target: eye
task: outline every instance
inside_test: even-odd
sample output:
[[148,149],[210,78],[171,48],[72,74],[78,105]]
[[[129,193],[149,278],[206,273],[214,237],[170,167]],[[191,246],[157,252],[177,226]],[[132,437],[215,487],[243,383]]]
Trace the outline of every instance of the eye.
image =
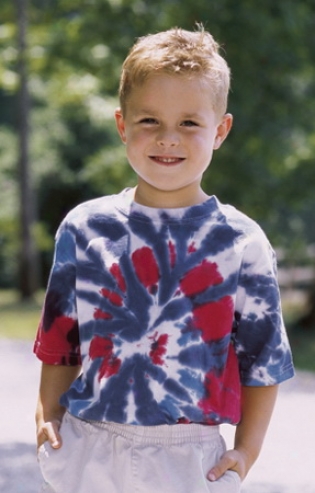
[[144,118],[142,118],[139,122],[140,124],[149,125],[154,125],[158,123],[156,119],[148,117]]
[[181,125],[187,127],[191,127],[198,126],[198,123],[192,120],[187,120],[183,121]]

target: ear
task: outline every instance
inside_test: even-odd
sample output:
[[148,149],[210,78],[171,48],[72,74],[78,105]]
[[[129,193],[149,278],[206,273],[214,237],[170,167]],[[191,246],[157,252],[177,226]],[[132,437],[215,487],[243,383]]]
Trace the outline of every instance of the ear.
[[217,133],[215,139],[214,145],[214,149],[218,149],[222,144],[228,135],[232,127],[233,121],[233,116],[228,113],[223,116],[222,121],[218,124],[217,129]]
[[116,126],[119,134],[123,143],[125,144],[126,142],[125,127],[125,123],[124,118],[120,107],[115,110],[115,116]]

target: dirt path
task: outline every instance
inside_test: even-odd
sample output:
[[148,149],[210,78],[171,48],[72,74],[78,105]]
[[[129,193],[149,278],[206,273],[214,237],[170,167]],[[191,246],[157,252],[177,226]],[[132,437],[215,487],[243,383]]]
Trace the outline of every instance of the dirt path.
[[[315,493],[314,453],[315,435],[315,374],[299,373],[296,378],[283,384],[281,390],[274,415],[262,454],[243,485],[242,493]],[[40,476],[37,465],[35,451],[35,440],[34,411],[37,393],[40,365],[32,353],[32,344],[28,342],[0,340],[0,393],[1,397],[0,418],[0,493],[37,493],[40,482]],[[233,438],[231,427],[223,427],[222,433],[230,444]]]

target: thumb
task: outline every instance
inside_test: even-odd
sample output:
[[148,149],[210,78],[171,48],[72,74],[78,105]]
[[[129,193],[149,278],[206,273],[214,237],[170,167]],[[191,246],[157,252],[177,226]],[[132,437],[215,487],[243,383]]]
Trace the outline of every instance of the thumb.
[[221,458],[217,464],[208,472],[207,477],[209,481],[214,481],[218,480],[221,476],[223,476],[226,471],[232,468],[235,464],[235,462],[229,453],[230,452],[226,452]]
[[62,439],[60,434],[59,431],[61,423],[57,420],[53,420],[55,421],[48,422],[45,424],[44,431],[46,438],[50,444],[52,448],[59,449],[62,445]]

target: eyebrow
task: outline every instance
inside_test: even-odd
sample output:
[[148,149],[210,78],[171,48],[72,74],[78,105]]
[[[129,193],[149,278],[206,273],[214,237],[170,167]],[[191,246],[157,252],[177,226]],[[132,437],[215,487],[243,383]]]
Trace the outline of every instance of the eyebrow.
[[201,115],[197,113],[188,113],[183,115],[183,118],[188,119],[198,119],[202,118],[202,115]]
[[[135,114],[136,116],[143,115],[143,114],[146,115],[148,114],[154,117],[158,117],[159,115],[158,111],[148,108],[142,108],[137,110],[136,109]],[[196,113],[185,113],[180,117],[183,119],[201,119],[204,117],[200,114]]]
[[137,115],[148,114],[155,116],[157,116],[157,112],[155,110],[147,108],[143,108],[135,110],[135,114]]

